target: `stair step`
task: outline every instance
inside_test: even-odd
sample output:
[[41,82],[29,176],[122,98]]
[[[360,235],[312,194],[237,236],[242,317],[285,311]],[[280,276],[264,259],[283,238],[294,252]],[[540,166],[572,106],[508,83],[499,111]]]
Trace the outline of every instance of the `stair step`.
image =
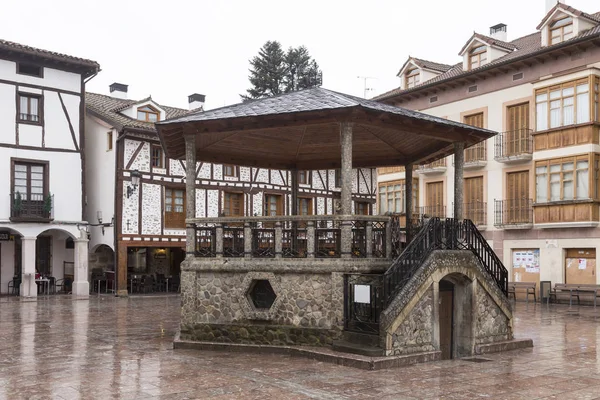
[[363,345],[350,342],[343,340],[338,340],[333,342],[332,348],[336,351],[355,354],[372,357],[380,357],[384,355],[383,349],[376,347]]
[[342,340],[364,346],[371,347],[379,347],[379,335],[360,333],[348,331],[344,331]]

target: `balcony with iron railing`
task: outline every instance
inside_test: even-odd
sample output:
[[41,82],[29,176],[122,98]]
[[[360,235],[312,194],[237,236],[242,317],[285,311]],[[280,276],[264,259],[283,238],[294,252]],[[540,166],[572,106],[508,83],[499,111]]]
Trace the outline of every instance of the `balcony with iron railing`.
[[494,200],[494,211],[495,215],[494,222],[494,226],[506,229],[527,229],[533,227],[533,199],[522,198],[520,199]]
[[193,223],[196,234],[195,257],[203,258],[259,259],[263,260],[274,259],[329,259],[342,258],[390,260],[392,252],[391,238],[392,232],[391,216],[327,215],[312,216],[232,217],[209,218],[195,219]]
[[420,165],[418,167],[418,173],[423,174],[433,174],[442,173],[447,170],[447,158],[442,159],[438,160],[431,163]]
[[32,194],[11,193],[9,196],[10,212],[10,220],[14,222],[49,222],[53,220],[54,216],[54,195]]
[[464,219],[471,220],[479,229],[483,229],[487,224],[487,202],[475,201],[476,202],[463,203],[463,215]]
[[473,168],[477,168],[485,166],[487,163],[487,148],[485,141],[476,144],[464,150],[464,169]]
[[508,163],[513,163],[531,160],[533,151],[533,138],[531,129],[520,129],[511,131],[500,133],[495,137],[495,160],[499,162]]

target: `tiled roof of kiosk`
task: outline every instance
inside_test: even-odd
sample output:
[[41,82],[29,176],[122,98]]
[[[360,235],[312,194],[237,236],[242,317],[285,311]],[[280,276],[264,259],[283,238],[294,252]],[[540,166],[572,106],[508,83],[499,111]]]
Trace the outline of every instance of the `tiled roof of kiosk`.
[[[276,115],[291,113],[341,109],[360,107],[370,110],[383,112],[428,121],[463,127],[474,128],[460,123],[422,113],[377,102],[317,87],[265,98],[258,99],[198,113],[193,113],[169,120],[161,121],[156,125],[166,125],[174,123],[197,122],[222,119]],[[488,134],[493,132],[483,129],[477,129]]]

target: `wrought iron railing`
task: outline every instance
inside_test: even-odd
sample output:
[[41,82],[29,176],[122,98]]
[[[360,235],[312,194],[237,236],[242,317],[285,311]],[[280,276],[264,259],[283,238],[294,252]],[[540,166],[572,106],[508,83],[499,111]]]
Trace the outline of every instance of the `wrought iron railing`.
[[532,129],[520,129],[501,133],[495,136],[495,160],[502,160],[508,158],[526,154],[532,154],[533,150],[533,144]]
[[447,167],[447,163],[446,158],[443,158],[427,164],[423,164],[418,166],[418,170],[423,171],[431,170],[434,169],[439,168],[443,168]]
[[198,257],[215,257],[216,253],[216,229],[214,226],[196,227],[196,240],[195,255]]
[[392,225],[390,216],[336,215],[322,215],[318,216],[280,216],[258,217],[222,217],[187,220],[188,226],[195,226],[196,243],[195,256],[200,257],[292,258],[392,258],[390,249],[394,246],[390,243]]
[[419,213],[422,218],[446,218],[446,206],[444,205],[439,204],[437,205],[432,205],[421,207],[420,206]]
[[464,209],[463,214],[464,218],[472,221],[476,225],[487,225],[487,202],[474,201],[476,202],[464,203],[463,205]]
[[503,293],[507,296],[508,286],[508,272],[471,220],[458,221],[453,219],[447,219],[431,218],[405,250],[392,264],[390,268],[385,272],[383,280],[383,302],[384,308],[388,306],[394,298],[413,276],[423,264],[432,251],[439,250],[470,250],[479,260],[485,270],[489,273]]
[[494,206],[495,216],[494,225],[500,227],[510,225],[533,224],[533,199],[522,198],[520,199],[494,200]]
[[9,195],[10,207],[10,218],[12,219],[28,221],[49,221],[53,219],[54,205],[54,195],[32,194],[13,193]]
[[478,162],[487,160],[486,151],[486,143],[487,142],[483,141],[472,146],[464,150],[464,162],[469,163]]

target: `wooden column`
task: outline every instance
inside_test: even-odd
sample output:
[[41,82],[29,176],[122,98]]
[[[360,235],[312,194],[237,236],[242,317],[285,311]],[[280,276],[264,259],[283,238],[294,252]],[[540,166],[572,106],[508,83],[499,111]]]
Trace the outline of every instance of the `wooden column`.
[[[185,135],[186,163],[186,220],[195,218],[196,214],[196,192],[195,188],[196,172],[196,135]],[[186,258],[190,258],[194,257],[196,240],[195,224],[188,224],[186,221]]]
[[291,207],[291,215],[298,215],[298,187],[299,189],[298,180],[298,170],[299,169],[295,168],[291,170]]
[[463,200],[464,180],[463,176],[464,162],[464,142],[455,142],[454,145],[454,211],[454,218],[457,220],[463,220]]
[[341,150],[341,215],[350,215],[352,212],[352,147],[353,123],[349,122],[340,122]]
[[406,243],[408,244],[412,239],[412,225],[413,203],[413,165],[408,163],[405,167],[405,202],[406,230]]

